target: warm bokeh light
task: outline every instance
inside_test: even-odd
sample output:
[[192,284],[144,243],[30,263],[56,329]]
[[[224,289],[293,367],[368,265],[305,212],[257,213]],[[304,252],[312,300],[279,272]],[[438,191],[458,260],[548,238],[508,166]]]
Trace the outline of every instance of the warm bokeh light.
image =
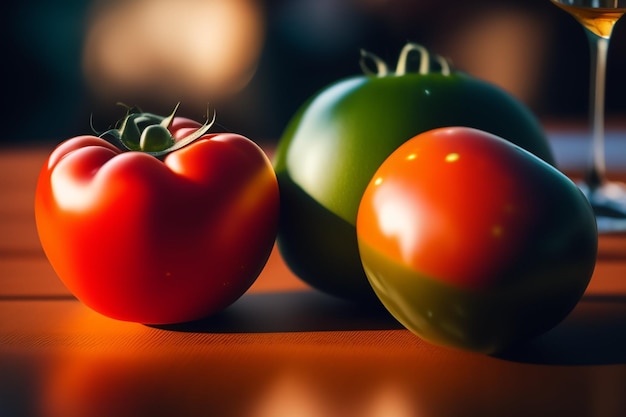
[[214,101],[238,91],[249,82],[256,68],[264,40],[264,12],[258,2],[250,0],[135,0],[131,1],[96,1],[86,32],[83,54],[83,68],[90,87],[98,97],[107,101],[134,100],[146,97],[167,102],[185,101],[198,102]]
[[537,88],[540,84],[545,65],[550,38],[546,38],[545,21],[538,19],[534,13],[521,11],[514,8],[508,9],[505,5],[499,8],[494,8],[465,21],[450,34],[446,35],[441,48],[441,53],[449,54],[455,64],[467,72],[479,78],[487,80],[504,89],[526,104],[535,103],[541,96],[541,91]]

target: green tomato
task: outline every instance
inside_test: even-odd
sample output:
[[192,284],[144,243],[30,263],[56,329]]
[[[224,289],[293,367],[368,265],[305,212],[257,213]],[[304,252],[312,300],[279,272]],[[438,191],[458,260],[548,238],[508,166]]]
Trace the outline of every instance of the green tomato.
[[[402,52],[396,73],[388,74],[384,63],[373,54],[365,54],[361,61],[363,68],[368,58],[374,59],[378,65],[378,73],[351,77],[330,85],[305,103],[290,122],[279,143],[274,162],[281,193],[281,218],[278,237],[279,248],[289,268],[304,281],[321,290],[341,297],[358,300],[375,300],[374,295],[363,270],[358,251],[355,227],[359,201],[370,179],[382,162],[400,145],[417,134],[437,127],[466,126],[481,129],[503,137],[524,148],[551,164],[554,160],[542,127],[529,109],[509,94],[494,85],[460,72],[450,71],[446,62],[438,57],[440,71],[431,70],[430,54],[419,45],[408,44]],[[408,54],[416,51],[421,52],[420,69],[418,73],[405,73]]]
[[359,207],[356,228],[362,263],[373,288],[385,307],[406,327],[422,338],[436,344],[487,353],[501,351],[550,329],[567,316],[581,298],[591,278],[595,266],[598,241],[595,217],[587,200],[575,184],[561,172],[529,153],[494,135],[472,128],[450,127],[425,132],[404,143],[383,162],[366,188]]

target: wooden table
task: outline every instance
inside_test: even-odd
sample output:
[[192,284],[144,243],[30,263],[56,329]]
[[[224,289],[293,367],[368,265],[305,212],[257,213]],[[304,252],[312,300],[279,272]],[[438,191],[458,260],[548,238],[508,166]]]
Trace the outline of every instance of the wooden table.
[[[560,326],[506,355],[495,357],[432,346],[409,333],[383,312],[364,312],[350,304],[311,290],[291,274],[276,251],[252,289],[227,310],[200,323],[162,328],[111,320],[90,310],[72,297],[56,277],[39,246],[33,218],[33,193],[38,172],[52,146],[44,145],[0,150],[0,417],[33,416],[59,417],[108,416],[306,416],[482,416],[576,416],[626,416],[626,236],[601,236],[598,264],[591,283],[582,301]],[[570,154],[574,143],[555,136],[557,155],[567,169],[576,168],[578,155]]]

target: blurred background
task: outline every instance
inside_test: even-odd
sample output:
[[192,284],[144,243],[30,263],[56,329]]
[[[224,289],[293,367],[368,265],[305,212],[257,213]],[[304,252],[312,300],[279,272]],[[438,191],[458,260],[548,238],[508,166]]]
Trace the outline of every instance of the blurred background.
[[[294,112],[312,94],[338,79],[360,73],[359,50],[363,48],[377,54],[394,67],[399,53],[406,41],[414,41],[451,60],[460,69],[501,86],[527,104],[542,120],[587,122],[589,52],[582,26],[546,0],[199,0],[28,0],[5,3],[6,23],[2,24],[4,48],[3,143],[59,142],[72,136],[91,132],[90,121],[97,130],[104,131],[125,113],[116,103],[121,102],[155,113],[168,114],[179,100],[182,104],[179,114],[203,121],[209,104],[217,109],[217,120],[223,129],[244,134],[256,141],[277,140]],[[611,44],[608,72],[607,109],[609,124],[626,119],[626,27],[625,21],[617,24]]]

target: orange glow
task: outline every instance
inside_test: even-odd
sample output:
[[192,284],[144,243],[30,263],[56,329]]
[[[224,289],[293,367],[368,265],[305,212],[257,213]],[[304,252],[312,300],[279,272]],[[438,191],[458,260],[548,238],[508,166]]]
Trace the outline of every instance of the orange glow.
[[258,403],[253,408],[252,416],[257,417],[313,417],[317,416],[328,415],[327,399],[322,398],[314,385],[300,374],[285,371],[277,376],[275,381],[268,381],[268,385],[267,389],[259,398]]
[[97,2],[84,40],[83,65],[86,79],[97,96],[109,100],[136,98],[142,96],[169,101],[213,101],[238,91],[248,83],[255,72],[264,38],[265,29],[262,8],[253,0],[137,0],[131,1]]

